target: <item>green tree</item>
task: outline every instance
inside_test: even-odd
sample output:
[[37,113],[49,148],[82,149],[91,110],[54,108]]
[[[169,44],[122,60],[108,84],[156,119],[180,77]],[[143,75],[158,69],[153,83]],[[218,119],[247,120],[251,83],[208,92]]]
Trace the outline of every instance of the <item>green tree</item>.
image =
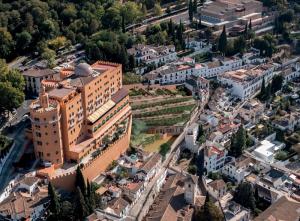
[[196,15],[197,11],[198,0],[194,0],[193,3],[193,11]]
[[121,26],[122,21],[121,12],[120,14],[121,7],[119,4],[115,4],[105,10],[105,13],[102,18],[102,23],[105,28],[109,28],[115,30],[119,30]]
[[177,31],[176,33],[177,39],[179,43],[180,49],[183,50],[185,49],[185,41],[183,37],[184,27],[184,26],[181,20],[180,19],[180,23],[178,27],[177,26]]
[[155,3],[154,10],[154,14],[157,16],[161,16],[163,12],[162,11],[161,7],[159,3],[157,3],[156,5]]
[[261,87],[259,95],[259,97],[261,100],[265,100],[266,94],[267,92],[265,82],[265,78],[263,78]]
[[134,2],[128,1],[122,7],[120,11],[121,15],[124,19],[124,23],[127,24],[133,23],[137,21],[142,15],[140,7]]
[[193,16],[194,12],[193,4],[192,0],[189,0],[188,9],[189,15],[189,19],[191,23],[193,20],[193,18],[194,14]]
[[288,155],[287,154],[285,151],[278,151],[280,152],[276,153],[274,158],[277,160],[282,161],[286,160]]
[[89,208],[89,212],[92,213],[94,210],[96,206],[95,203],[95,191],[92,186],[90,182],[89,181],[88,179],[87,181],[87,192],[86,201]]
[[246,40],[244,36],[239,36],[238,38],[234,40],[234,49],[235,51],[240,53],[243,54],[246,49]]
[[282,75],[275,75],[272,80],[271,87],[271,93],[273,94],[282,89],[283,81],[284,80]]
[[0,113],[11,112],[15,109],[19,107],[23,102],[25,98],[24,93],[16,88],[14,88],[10,82],[0,82],[0,92],[1,96],[0,103]]
[[276,140],[280,142],[284,142],[285,140],[285,135],[283,131],[282,130],[278,130],[277,132],[276,130]]
[[212,31],[210,27],[207,27],[205,30],[204,35],[205,33],[205,37],[208,43],[209,41],[210,43],[210,40],[212,36]]
[[239,184],[235,191],[233,200],[238,203],[247,208],[253,210],[255,209],[255,204],[254,191],[250,183],[246,182],[243,182]]
[[89,209],[82,192],[81,191],[81,190],[78,185],[76,192],[76,200],[75,211],[75,215],[78,220],[84,220],[89,214]]
[[227,48],[227,37],[225,25],[224,27],[223,25],[223,29],[218,41],[218,50],[224,55],[225,55]]
[[249,26],[249,30],[252,30],[252,18],[250,18]]
[[60,220],[64,221],[65,220],[72,220],[74,219],[73,215],[73,211],[74,209],[72,203],[71,203],[68,201],[64,201],[61,203]]
[[205,202],[202,208],[200,209],[196,209],[195,214],[195,220],[216,221],[223,221],[224,219],[224,217],[220,209],[211,201],[209,196],[207,194]]
[[232,135],[231,140],[231,144],[229,152],[231,156],[238,157],[242,154],[243,149],[246,147],[246,132],[242,125],[241,124],[236,133]]
[[248,24],[246,23],[244,28],[243,35],[245,39],[248,39]]
[[0,58],[5,58],[10,57],[14,49],[14,46],[15,44],[13,39],[11,33],[4,28],[0,28]]
[[24,31],[22,32],[17,34],[16,37],[17,41],[16,39],[16,47],[18,50],[23,51],[23,53],[27,52],[26,50],[28,49],[31,43],[32,39],[32,38],[31,34],[26,31]]
[[170,144],[166,143],[165,143],[160,146],[160,150],[159,152],[164,158],[168,152],[169,152],[171,147],[170,148]]
[[18,70],[14,69],[10,69],[7,65],[4,60],[0,60],[0,82],[9,82],[12,86],[13,87],[17,89],[21,92],[24,90],[25,84],[24,78],[20,72]]
[[197,166],[195,165],[189,165],[188,168],[188,173],[195,175],[197,172]]
[[45,48],[42,54],[41,53],[41,58],[45,60],[46,60],[47,64],[48,67],[50,68],[54,67],[56,63],[55,64],[55,59],[56,55],[55,51],[48,48]]
[[53,186],[52,186],[51,182],[49,182],[48,187],[48,194],[50,199],[49,210],[52,216],[57,220],[61,219],[60,218],[60,216],[61,206],[59,201],[59,197],[56,192]]
[[84,196],[87,192],[86,183],[81,170],[79,166],[78,166],[76,170],[76,173],[75,186],[80,188],[82,194],[83,192]]

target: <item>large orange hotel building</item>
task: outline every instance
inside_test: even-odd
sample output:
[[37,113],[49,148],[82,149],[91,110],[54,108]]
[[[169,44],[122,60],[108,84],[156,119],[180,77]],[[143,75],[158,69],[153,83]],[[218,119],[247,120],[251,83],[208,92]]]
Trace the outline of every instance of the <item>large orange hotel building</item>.
[[121,154],[125,152],[129,145],[131,129],[131,109],[129,105],[129,101],[128,92],[122,86],[122,66],[118,64],[99,61],[90,66],[84,62],[72,68],[67,68],[60,71],[59,75],[52,79],[47,79],[42,81],[42,88],[38,99],[31,104],[30,109],[30,114],[32,125],[32,136],[36,158],[52,166],[38,171],[45,175],[57,186],[68,187],[72,186],[73,181],[76,168],[80,164],[84,175],[86,179],[92,180],[102,173],[112,161],[117,159]]

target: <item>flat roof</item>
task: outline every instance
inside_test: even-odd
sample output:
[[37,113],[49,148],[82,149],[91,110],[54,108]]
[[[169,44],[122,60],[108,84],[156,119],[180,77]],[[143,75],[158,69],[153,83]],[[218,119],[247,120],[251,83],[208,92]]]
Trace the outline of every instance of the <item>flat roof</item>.
[[30,69],[22,73],[24,76],[35,77],[43,77],[51,75],[54,75],[56,72],[54,70],[50,69],[38,69],[34,68],[36,69]]
[[49,97],[61,99],[65,98],[65,97],[70,95],[70,94],[75,92],[75,90],[74,89],[66,88],[56,88],[54,89],[50,91],[49,91],[48,95],[49,93]]

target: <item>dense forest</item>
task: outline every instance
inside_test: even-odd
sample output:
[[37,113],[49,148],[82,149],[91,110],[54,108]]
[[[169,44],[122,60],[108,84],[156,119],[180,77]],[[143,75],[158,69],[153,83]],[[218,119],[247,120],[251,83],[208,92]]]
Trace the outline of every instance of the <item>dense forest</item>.
[[[35,52],[42,54],[44,53],[44,57],[53,55],[56,50],[63,46],[79,43],[84,43],[88,42],[92,35],[100,31],[107,30],[117,33],[121,33],[125,26],[141,19],[148,7],[154,6],[150,4],[153,1],[141,1],[140,3],[130,2],[123,4],[116,0],[44,0],[0,0],[0,58],[4,58],[10,60],[17,56]],[[116,46],[119,53],[122,49],[122,46]]]

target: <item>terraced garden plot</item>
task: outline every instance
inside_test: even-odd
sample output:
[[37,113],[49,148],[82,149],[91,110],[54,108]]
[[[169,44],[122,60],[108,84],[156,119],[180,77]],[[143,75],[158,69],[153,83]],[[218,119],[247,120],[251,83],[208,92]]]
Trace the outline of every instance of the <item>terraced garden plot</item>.
[[189,120],[190,114],[186,114],[185,116],[184,114],[182,115],[177,117],[169,118],[156,119],[144,120],[148,127],[163,126],[170,126],[179,124],[183,124],[187,122]]
[[153,110],[141,113],[136,113],[135,112],[134,117],[139,118],[151,117],[156,116],[168,115],[177,114],[182,114],[185,112],[190,112],[194,109],[195,105],[196,104],[190,104],[192,105],[179,106],[173,107],[157,110]]
[[185,102],[194,102],[193,98],[191,97],[177,97],[173,98],[164,98],[159,101],[155,100],[151,102],[152,101],[148,101],[140,104],[134,104],[130,106],[132,106],[132,110],[138,110],[155,107],[159,106],[163,106],[171,104],[175,104]]

